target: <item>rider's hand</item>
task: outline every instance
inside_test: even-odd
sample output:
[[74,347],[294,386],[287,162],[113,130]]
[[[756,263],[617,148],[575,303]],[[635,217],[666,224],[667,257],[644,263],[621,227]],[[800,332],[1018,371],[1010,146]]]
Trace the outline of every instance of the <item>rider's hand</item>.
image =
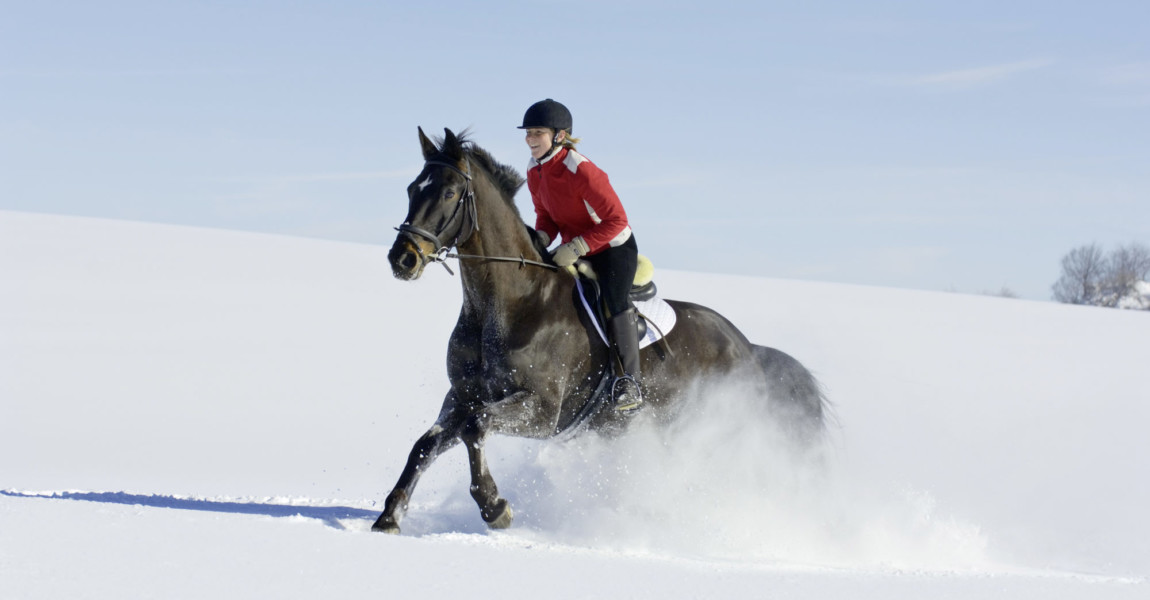
[[579,257],[584,256],[590,249],[581,237],[576,237],[571,241],[561,245],[553,252],[552,258],[556,265],[561,267],[565,267],[573,265]]

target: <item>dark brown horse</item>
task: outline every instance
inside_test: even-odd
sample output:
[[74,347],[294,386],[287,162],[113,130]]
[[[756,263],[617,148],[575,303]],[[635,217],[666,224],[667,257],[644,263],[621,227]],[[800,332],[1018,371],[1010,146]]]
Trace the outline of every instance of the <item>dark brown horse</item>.
[[[459,248],[463,299],[461,311],[446,353],[450,386],[435,424],[414,445],[404,469],[372,529],[395,534],[420,476],[442,452],[463,441],[469,457],[472,495],[489,527],[508,528],[513,512],[498,491],[485,459],[484,442],[490,433],[545,439],[579,426],[595,430],[624,431],[630,417],[608,408],[588,411],[588,401],[610,367],[610,353],[574,300],[574,279],[565,272],[542,268],[521,261],[549,263],[516,209],[513,197],[524,181],[515,170],[495,162],[487,152],[447,129],[439,146],[418,131],[426,166],[408,187],[409,211],[388,257],[397,279],[416,280],[430,263],[444,261],[450,248]],[[671,301],[678,322],[661,343],[645,348],[641,355],[646,418],[665,421],[678,412],[690,386],[702,378],[738,378],[753,383],[770,414],[798,441],[811,444],[822,432],[826,401],[810,371],[784,352],[752,344],[730,322],[712,310],[694,304]]]

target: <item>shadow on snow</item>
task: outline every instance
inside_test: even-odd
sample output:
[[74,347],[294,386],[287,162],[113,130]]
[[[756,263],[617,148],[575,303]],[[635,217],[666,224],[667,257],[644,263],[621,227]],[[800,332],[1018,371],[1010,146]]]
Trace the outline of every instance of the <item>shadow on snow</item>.
[[283,504],[268,502],[244,502],[186,498],[164,495],[146,495],[121,492],[60,492],[40,493],[0,490],[0,496],[18,498],[58,499],[171,509],[288,518],[300,517],[319,520],[329,527],[343,530],[348,528],[342,521],[373,519],[378,511],[336,506],[318,506]]

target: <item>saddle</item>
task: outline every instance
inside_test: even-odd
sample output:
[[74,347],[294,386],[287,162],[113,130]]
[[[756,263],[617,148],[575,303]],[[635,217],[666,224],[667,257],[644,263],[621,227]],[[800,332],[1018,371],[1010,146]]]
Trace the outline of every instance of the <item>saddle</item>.
[[[654,279],[654,265],[646,256],[638,255],[636,275],[630,293],[631,305],[638,310],[638,332],[641,348],[656,342],[669,332],[675,323],[676,317],[673,309],[659,297]],[[606,344],[605,325],[609,317],[603,305],[597,276],[588,262],[581,260],[566,269],[576,280],[576,289],[577,301],[588,314],[600,336]]]
[[[607,314],[599,287],[599,277],[588,261],[576,261],[574,265],[567,268],[567,272],[574,277],[578,283],[576,291],[582,295],[584,306],[590,308],[592,321],[596,321],[602,335],[601,330],[611,316]],[[654,264],[645,256],[639,253],[635,271],[635,280],[631,283],[630,300],[631,307],[635,307],[637,302],[644,302],[652,300],[657,297],[659,291],[654,283]],[[639,309],[638,327],[640,340],[646,337],[647,319]]]

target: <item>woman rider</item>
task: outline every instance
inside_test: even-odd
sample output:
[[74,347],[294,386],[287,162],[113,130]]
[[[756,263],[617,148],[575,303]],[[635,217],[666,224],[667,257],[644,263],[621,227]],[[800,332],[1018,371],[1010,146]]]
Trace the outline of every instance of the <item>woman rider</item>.
[[643,402],[637,380],[641,376],[636,312],[629,299],[637,264],[637,245],[621,202],[609,182],[607,174],[574,149],[580,138],[571,137],[573,117],[564,105],[550,98],[536,103],[527,109],[520,129],[526,129],[526,142],[532,152],[527,178],[536,214],[536,228],[545,247],[561,235],[563,243],[552,252],[552,260],[561,267],[571,266],[579,257],[587,260],[596,271],[609,316],[608,331],[623,368],[623,374],[616,377],[611,388],[616,410],[629,412],[637,410]]

